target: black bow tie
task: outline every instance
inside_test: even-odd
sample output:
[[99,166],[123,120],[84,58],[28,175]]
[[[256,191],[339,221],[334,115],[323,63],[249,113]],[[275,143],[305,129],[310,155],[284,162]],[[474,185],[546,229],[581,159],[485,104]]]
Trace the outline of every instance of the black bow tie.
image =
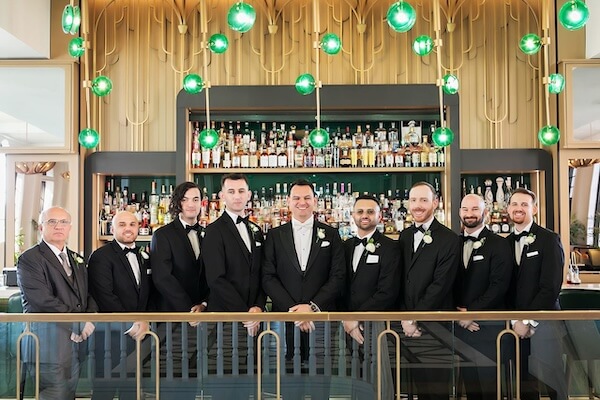
[[200,227],[198,223],[197,223],[193,225],[188,225],[185,227],[186,231],[186,233],[188,233],[192,230],[196,230],[194,231],[198,232],[200,231]]
[[463,236],[463,241],[465,242],[469,241],[473,241],[474,242],[480,240],[476,237],[472,236]]
[[425,233],[426,230],[425,229],[423,225],[418,226],[414,225],[413,224],[414,233],[418,232],[419,231],[423,233]]
[[529,235],[529,232],[527,231],[522,231],[521,233],[513,235],[515,236],[515,241],[519,241],[521,238]]
[[133,253],[135,256],[137,248],[136,247],[132,248],[126,248],[128,247],[123,248],[123,250],[124,253],[126,257],[128,253]]
[[365,238],[367,237],[361,239],[357,237],[355,237],[355,241],[354,245],[357,246],[360,244],[361,244],[366,247],[366,246],[368,243],[368,238]]
[[238,215],[236,220],[236,224],[243,223],[247,225],[249,221],[249,217],[248,216],[244,217],[242,217]]

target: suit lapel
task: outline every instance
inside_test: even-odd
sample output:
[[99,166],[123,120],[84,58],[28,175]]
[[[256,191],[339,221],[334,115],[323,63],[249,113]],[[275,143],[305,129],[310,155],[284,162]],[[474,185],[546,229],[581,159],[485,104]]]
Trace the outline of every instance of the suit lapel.
[[318,225],[317,221],[314,221],[311,237],[311,246],[309,256],[306,267],[306,271],[308,271],[316,259],[321,247],[323,241],[327,239],[327,237],[322,240],[318,238],[317,233],[317,229],[322,228]]
[[282,226],[281,232],[282,238],[282,244],[284,248],[284,251],[288,256],[292,264],[297,270],[300,274],[303,274],[299,262],[294,243],[294,239],[292,229],[292,224],[293,223],[289,222]]
[[[120,261],[123,267],[123,269],[129,278],[132,284],[136,289],[139,293],[139,287],[136,281],[134,273],[131,265],[120,246],[117,242],[113,240],[113,242],[111,242],[113,250],[116,254],[116,256]],[[142,266],[138,252],[136,250],[136,255],[140,269],[140,283],[141,281],[141,274]]]
[[[61,263],[53,252],[44,241],[40,241],[40,251],[45,259],[47,260],[57,269],[71,289],[75,292],[77,292],[74,287],[67,275]],[[69,256],[69,258],[74,271],[75,270],[74,261],[70,255],[67,248],[67,253]]]
[[[175,230],[180,237],[180,239],[186,248],[192,260],[197,260],[197,257],[196,257],[192,246],[189,238],[187,234],[186,230],[183,226],[182,221],[178,219],[174,221],[173,222]],[[199,242],[197,243],[200,243],[200,239],[199,237]]]
[[[355,277],[360,269],[363,268],[366,263],[366,259],[369,254],[369,250],[368,252],[366,248],[364,248],[359,259],[358,266],[357,264],[356,272],[354,272],[353,278]],[[379,242],[381,234],[379,231],[375,230],[375,231],[371,237],[372,240],[375,245]],[[353,252],[350,257],[353,258]]]
[[[422,238],[417,249],[413,255],[412,251],[414,248],[414,233],[412,233],[411,243],[411,248],[410,248],[412,256],[411,263],[409,269],[412,268],[417,260],[423,252],[424,248],[432,244],[426,244]],[[430,232],[432,238],[435,242],[435,232],[439,224],[435,218],[434,218],[428,229]]]
[[81,290],[86,286],[85,277],[82,270],[81,271],[82,266],[77,262],[76,257],[80,257],[76,253],[68,249],[66,249],[72,269],[73,284],[67,277],[67,280],[76,294],[81,301],[81,295],[80,297]]
[[[235,223],[225,212],[220,218],[224,218],[224,222],[231,235],[235,238],[245,259],[248,264],[250,263],[250,253],[247,248]],[[251,244],[251,249],[253,245],[253,239],[252,235],[248,232]]]

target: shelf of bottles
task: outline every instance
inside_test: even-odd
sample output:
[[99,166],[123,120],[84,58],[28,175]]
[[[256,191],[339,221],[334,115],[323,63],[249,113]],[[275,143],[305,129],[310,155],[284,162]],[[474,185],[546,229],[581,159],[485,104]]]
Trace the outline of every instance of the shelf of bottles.
[[167,211],[175,183],[175,176],[155,176],[151,177],[131,176],[105,176],[104,189],[99,210],[99,240],[103,241],[112,240],[111,226],[113,218],[118,211],[126,210],[135,214],[140,224],[138,240],[142,242],[149,241],[154,230],[170,222],[171,218]]
[[323,123],[322,127],[329,133],[330,143],[323,148],[317,149],[309,146],[309,132],[316,126],[292,122],[212,121],[212,127],[219,133],[219,144],[212,149],[202,148],[200,141],[200,131],[206,127],[197,121],[192,121],[190,128],[191,136],[189,166],[191,173],[201,173],[207,170],[231,172],[230,170],[249,170],[267,172],[285,172],[302,168],[307,172],[318,172],[328,168],[352,168],[356,172],[391,169],[401,169],[406,172],[429,171],[444,171],[446,160],[444,148],[432,145],[431,134],[437,125],[438,121],[390,121],[380,122],[375,125],[368,123],[341,124],[337,122]]
[[530,174],[509,174],[505,175],[491,174],[461,174],[462,188],[462,194],[461,198],[470,192],[476,194],[483,198],[486,208],[488,211],[486,223],[490,230],[495,233],[504,235],[512,232],[513,228],[508,216],[507,208],[510,196],[515,188],[523,187],[529,189],[531,186]]

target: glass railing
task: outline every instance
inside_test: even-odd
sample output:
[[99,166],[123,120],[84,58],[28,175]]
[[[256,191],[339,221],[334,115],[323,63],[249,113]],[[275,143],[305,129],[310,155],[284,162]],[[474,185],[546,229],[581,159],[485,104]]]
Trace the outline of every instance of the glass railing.
[[[0,314],[0,398],[36,398],[36,394],[56,384],[76,387],[77,398],[166,399],[313,399],[400,399],[434,394],[446,398],[467,398],[467,394],[478,393],[485,399],[519,398],[530,392],[559,399],[594,397],[600,384],[595,368],[600,359],[599,311],[550,311],[546,312],[394,313],[328,313],[302,314],[276,313],[250,314],[243,313],[167,314]],[[135,340],[126,333],[133,321],[149,321],[151,330],[142,340]],[[251,337],[241,321],[261,320],[260,330]],[[80,334],[85,325],[82,316],[93,322],[96,330],[85,340]],[[293,320],[314,321],[314,330],[303,334]],[[353,325],[348,321],[361,321],[353,337],[347,334],[341,321],[346,321],[348,331]]]

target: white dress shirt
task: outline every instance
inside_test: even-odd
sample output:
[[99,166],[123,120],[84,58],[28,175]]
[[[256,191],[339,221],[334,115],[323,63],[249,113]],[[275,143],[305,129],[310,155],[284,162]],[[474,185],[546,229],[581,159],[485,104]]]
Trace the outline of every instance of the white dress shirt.
[[[517,241],[515,241],[515,256],[517,264],[518,265],[520,265],[522,253],[525,243],[526,237],[528,236],[523,236]],[[533,220],[521,231],[517,231],[516,227],[513,234],[517,235],[521,233],[521,232],[526,231],[530,232],[531,228],[533,224]]]
[[[194,230],[190,230],[187,234],[187,235],[189,239],[196,258],[197,260],[200,255],[200,245],[198,236],[198,232]],[[183,225],[184,229],[188,226],[192,226],[179,217],[180,223]]]
[[[463,247],[463,263],[465,268],[467,267],[472,254],[474,243],[473,241],[469,240],[464,242]],[[484,226],[481,227],[481,228],[472,233],[468,233],[464,230],[464,237],[469,236],[473,237],[478,238],[484,228]]]
[[[127,252],[126,257],[128,260],[138,286],[140,285],[141,274],[140,271],[140,266],[136,254],[132,252]],[[128,248],[135,249],[135,243],[131,245],[127,245],[123,244],[115,239],[115,240],[122,250]]]
[[[356,246],[355,245],[352,262],[353,270],[355,273],[356,271],[359,263],[364,251],[365,251],[365,246],[361,243]],[[375,229],[369,233],[365,236],[361,237],[357,234],[357,238],[361,240],[366,237],[367,241],[371,238],[375,231]]]
[[313,225],[314,227],[314,218],[311,217],[303,223],[293,218],[291,222],[295,248],[301,270],[305,272],[307,265],[311,248]]
[[[424,236],[424,233],[418,230],[417,230],[414,235],[414,246],[413,251],[416,252],[419,247]],[[422,226],[425,231],[429,230],[430,226],[433,221],[433,215],[429,220],[421,224],[415,223],[416,228],[417,227]]]
[[236,214],[232,212],[227,209],[225,209],[225,211],[233,221],[241,237],[249,252],[251,252],[252,247],[251,246],[251,242],[252,238],[251,238],[247,227],[246,224],[242,223],[243,222],[237,223],[238,214]]

